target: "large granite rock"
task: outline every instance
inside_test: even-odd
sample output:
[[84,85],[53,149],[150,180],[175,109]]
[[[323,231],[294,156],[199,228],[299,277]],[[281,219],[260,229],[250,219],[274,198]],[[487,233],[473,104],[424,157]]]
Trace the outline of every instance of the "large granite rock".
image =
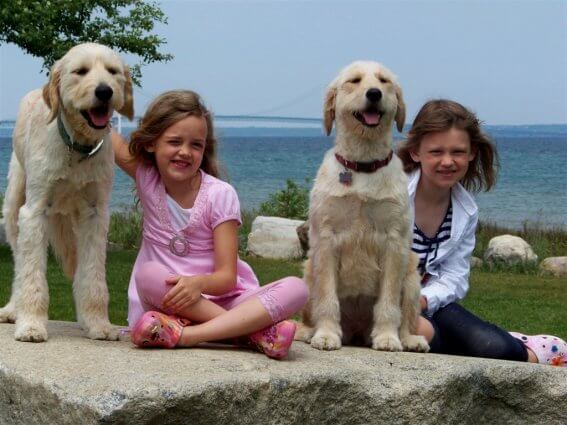
[[304,221],[277,217],[271,217],[257,216],[252,224],[251,232],[249,235],[247,248],[249,253],[265,258],[282,259],[290,260],[293,259],[299,259],[303,257],[303,253],[297,233],[296,228]]
[[503,263],[511,265],[521,263],[531,263],[536,262],[538,258],[529,244],[520,237],[511,235],[503,235],[492,238],[489,242],[488,247],[484,255],[484,260],[490,264],[499,263]]
[[567,255],[562,257],[550,257],[546,258],[540,263],[539,267],[541,271],[549,273],[557,277],[567,277]]
[[224,423],[247,424],[263,423],[270,424],[376,424],[380,423],[459,424],[510,423],[567,424],[567,370],[548,366],[427,354],[377,352],[367,348],[346,347],[335,352],[320,352],[301,342],[294,342],[289,359],[282,361],[270,360],[261,354],[241,349],[223,348],[152,350],[135,348],[128,342],[88,341],[75,323],[49,322],[49,342],[39,344],[16,342],[13,338],[14,325],[0,325],[0,424],[219,424]]

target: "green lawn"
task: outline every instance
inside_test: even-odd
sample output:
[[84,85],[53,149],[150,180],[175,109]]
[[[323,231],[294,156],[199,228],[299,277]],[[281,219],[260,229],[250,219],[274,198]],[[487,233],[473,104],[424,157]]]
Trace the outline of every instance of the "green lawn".
[[[534,273],[524,274],[514,271],[502,271],[494,272],[474,270],[472,274],[471,289],[464,303],[466,307],[483,318],[507,329],[528,333],[547,333],[567,338],[567,278],[541,277]],[[136,251],[109,252],[107,263],[107,276],[110,295],[110,318],[113,323],[126,325],[127,303],[127,289],[131,268],[136,256]],[[50,257],[48,265],[48,278],[51,298],[49,317],[55,320],[75,320],[74,308],[70,281],[64,277],[58,264]],[[287,262],[247,257],[243,257],[254,269],[262,283],[270,282],[287,275],[301,276],[302,266],[300,262]],[[0,247],[0,305],[4,305],[9,298],[13,269],[11,253],[8,247]]]

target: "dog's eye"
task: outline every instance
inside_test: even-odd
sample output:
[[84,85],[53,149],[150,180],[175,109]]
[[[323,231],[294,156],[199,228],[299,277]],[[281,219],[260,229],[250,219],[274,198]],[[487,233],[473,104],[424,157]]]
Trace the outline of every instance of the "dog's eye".
[[118,73],[118,70],[115,68],[110,67],[106,69],[108,70],[107,71],[112,75],[114,75]]
[[82,76],[87,74],[89,70],[85,67],[81,67],[73,71],[75,74],[80,75]]
[[380,82],[381,82],[385,84],[390,82],[389,80],[383,77],[381,77],[379,78]]
[[358,78],[351,79],[349,82],[349,83],[356,84],[360,83],[361,79],[360,77],[356,77]]

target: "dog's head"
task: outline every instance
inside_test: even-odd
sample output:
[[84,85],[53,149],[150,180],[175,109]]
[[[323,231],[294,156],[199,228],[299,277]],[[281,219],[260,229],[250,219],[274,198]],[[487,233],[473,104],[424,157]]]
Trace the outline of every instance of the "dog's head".
[[128,67],[123,62],[119,56],[106,46],[94,43],[86,43],[75,46],[53,65],[48,83],[43,87],[43,98],[50,109],[49,122],[56,118],[60,112],[64,112],[66,118],[74,130],[87,137],[96,135],[102,131],[106,131],[114,109],[131,120],[134,114],[133,107],[132,82]]
[[405,107],[401,89],[394,74],[380,63],[366,61],[356,61],[344,68],[328,87],[324,105],[324,124],[326,132],[330,134],[335,120],[352,133],[357,134],[363,134],[369,137],[383,133],[385,129],[389,129],[395,119],[398,131],[402,132],[405,120]]

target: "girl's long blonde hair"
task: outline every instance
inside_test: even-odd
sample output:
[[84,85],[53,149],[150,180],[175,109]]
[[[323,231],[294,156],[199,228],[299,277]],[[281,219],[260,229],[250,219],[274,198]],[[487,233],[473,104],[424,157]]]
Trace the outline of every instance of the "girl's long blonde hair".
[[410,152],[417,151],[424,136],[431,133],[447,131],[454,128],[466,131],[469,137],[472,151],[475,155],[474,159],[469,163],[469,168],[460,183],[467,189],[474,192],[482,190],[488,191],[494,186],[499,165],[497,152],[489,137],[482,132],[480,122],[475,114],[457,102],[445,99],[438,99],[426,102],[419,111],[408,134],[408,138],[399,146],[397,153],[403,164],[405,173],[409,173],[417,169],[421,166],[411,158]]
[[204,117],[207,125],[207,135],[203,157],[200,168],[208,174],[218,178],[220,173],[217,155],[217,141],[215,137],[211,114],[204,105],[199,95],[191,90],[172,90],[164,93],[155,98],[148,107],[136,130],[131,133],[129,147],[129,151],[135,160],[141,160],[150,164],[156,165],[154,154],[147,150],[161,135],[166,129],[180,120],[189,116]]

